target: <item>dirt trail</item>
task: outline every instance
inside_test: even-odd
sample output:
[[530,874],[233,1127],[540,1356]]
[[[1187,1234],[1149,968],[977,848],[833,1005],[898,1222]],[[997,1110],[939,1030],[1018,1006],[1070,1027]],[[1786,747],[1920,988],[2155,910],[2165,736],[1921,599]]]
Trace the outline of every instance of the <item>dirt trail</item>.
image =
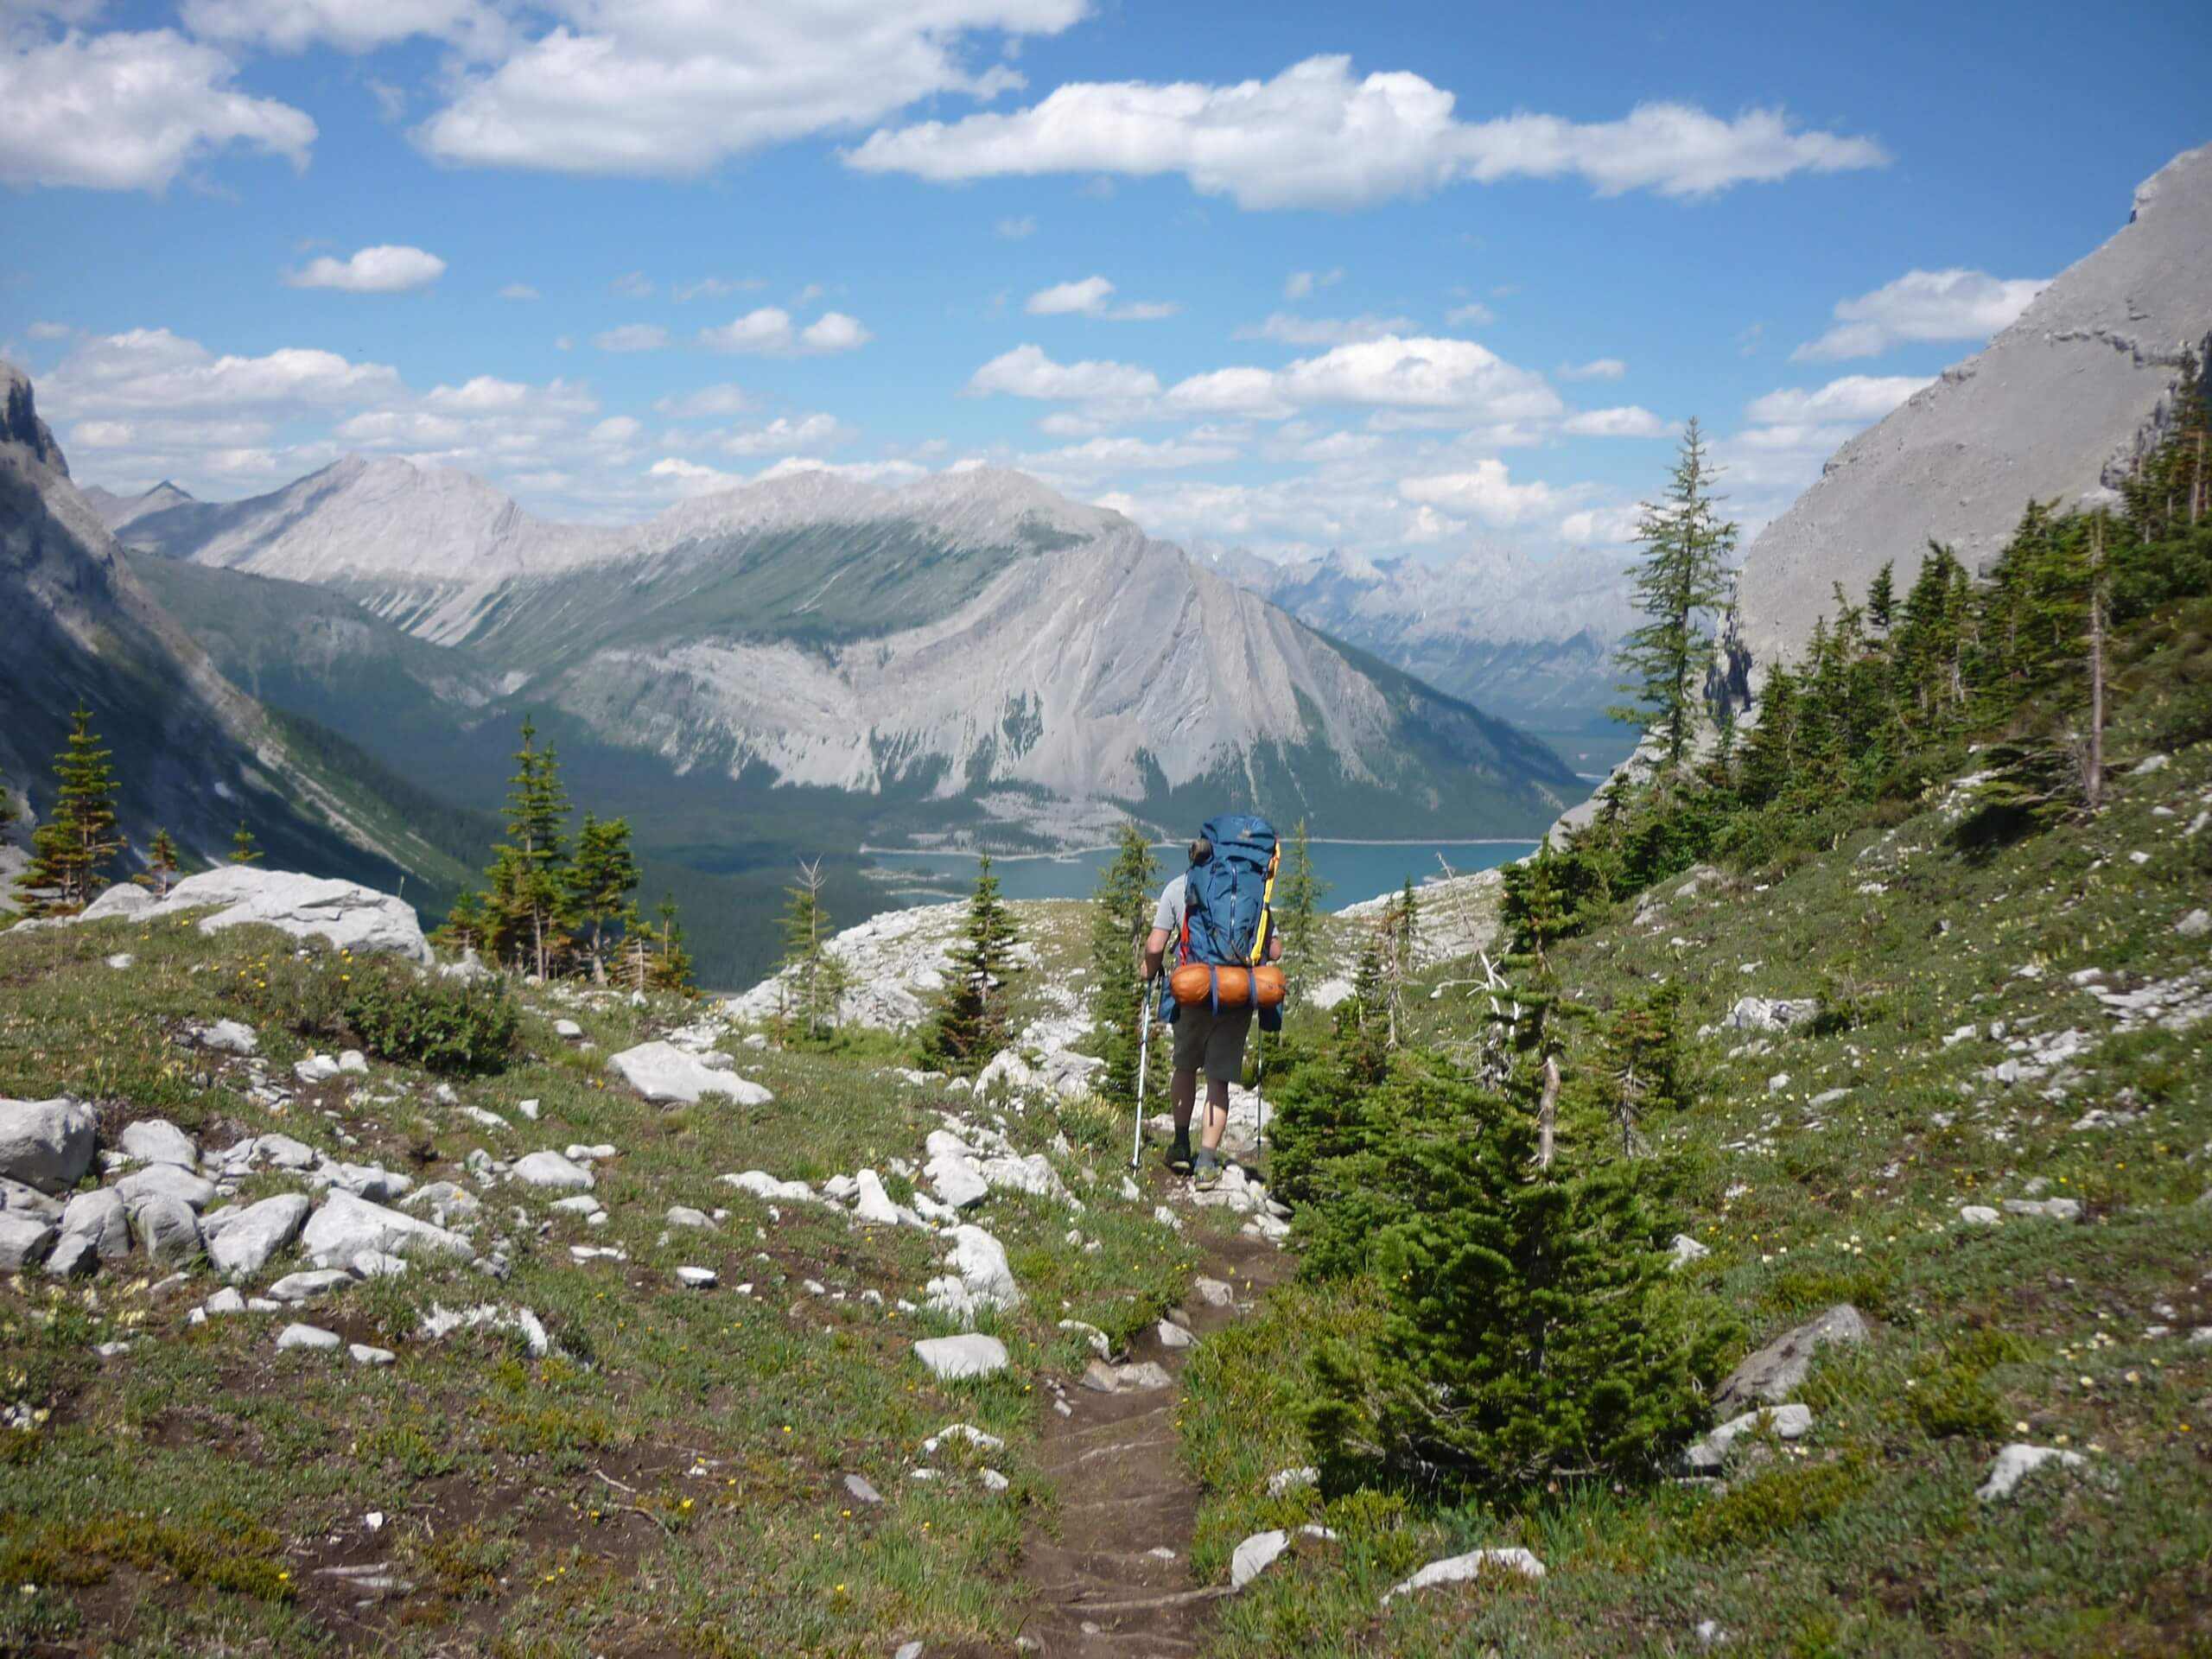
[[[1187,1560],[1201,1491],[1183,1465],[1175,1427],[1182,1370],[1193,1351],[1168,1349],[1148,1331],[1125,1357],[1131,1363],[1155,1362],[1174,1378],[1168,1387],[1103,1394],[1079,1385],[1068,1389],[1071,1416],[1049,1415],[1039,1452],[1042,1470],[1059,1489],[1058,1536],[1033,1520],[1024,1541],[1024,1562],[1034,1598],[1021,1633],[1040,1644],[1045,1659],[1162,1659],[1197,1653],[1212,1604],[1227,1586],[1193,1585]],[[1197,1271],[1236,1287],[1234,1306],[1213,1307],[1193,1297],[1181,1310],[1200,1340],[1247,1313],[1258,1296],[1294,1270],[1294,1261],[1269,1244],[1238,1235],[1211,1243]]]

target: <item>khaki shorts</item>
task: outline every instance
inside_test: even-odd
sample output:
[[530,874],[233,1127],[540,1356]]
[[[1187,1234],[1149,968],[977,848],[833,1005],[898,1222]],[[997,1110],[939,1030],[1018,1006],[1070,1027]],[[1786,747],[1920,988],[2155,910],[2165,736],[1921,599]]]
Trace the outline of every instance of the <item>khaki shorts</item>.
[[1244,1046],[1253,1015],[1250,1007],[1224,1009],[1217,1014],[1205,1004],[1179,1007],[1173,1022],[1173,1066],[1177,1072],[1202,1071],[1208,1080],[1241,1082]]

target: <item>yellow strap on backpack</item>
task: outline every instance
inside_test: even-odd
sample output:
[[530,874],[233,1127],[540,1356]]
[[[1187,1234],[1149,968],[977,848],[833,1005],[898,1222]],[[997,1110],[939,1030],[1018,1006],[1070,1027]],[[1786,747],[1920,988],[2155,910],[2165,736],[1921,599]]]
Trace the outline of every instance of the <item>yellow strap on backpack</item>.
[[1260,925],[1255,932],[1255,940],[1249,962],[1256,965],[1263,962],[1272,914],[1272,892],[1279,867],[1281,849],[1280,841],[1272,852],[1263,893],[1262,913]]

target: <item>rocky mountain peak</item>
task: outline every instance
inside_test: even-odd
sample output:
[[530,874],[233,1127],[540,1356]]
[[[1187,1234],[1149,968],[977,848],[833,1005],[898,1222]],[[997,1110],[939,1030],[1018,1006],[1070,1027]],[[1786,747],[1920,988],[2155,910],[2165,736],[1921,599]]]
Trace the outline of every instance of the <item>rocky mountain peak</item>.
[[67,463],[47,424],[36,414],[33,385],[28,375],[11,364],[0,359],[0,442],[22,447],[35,461],[67,478]]
[[2136,189],[2128,222],[2102,245],[2056,278],[2008,329],[1834,454],[1821,479],[1761,533],[1746,554],[1740,588],[1745,642],[1760,664],[1801,650],[1816,619],[1833,606],[1833,584],[1859,594],[1884,563],[1894,560],[1908,584],[1930,537],[1948,544],[1972,566],[1983,567],[1999,551],[2030,500],[2069,502],[2120,476],[2149,442],[2185,350],[2202,355],[2212,340],[2212,145],[2183,153]]

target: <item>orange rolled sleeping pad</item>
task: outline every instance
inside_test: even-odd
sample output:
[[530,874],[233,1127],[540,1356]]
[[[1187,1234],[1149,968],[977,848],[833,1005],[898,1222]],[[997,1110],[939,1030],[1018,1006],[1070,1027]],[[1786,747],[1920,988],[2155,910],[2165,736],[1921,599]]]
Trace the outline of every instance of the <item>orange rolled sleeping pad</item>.
[[1214,997],[1217,976],[1218,1001],[1224,1007],[1248,1006],[1254,999],[1255,984],[1258,1006],[1272,1007],[1281,1003],[1286,995],[1286,982],[1281,969],[1268,963],[1251,969],[1235,964],[1213,968],[1203,963],[1186,963],[1173,969],[1170,981],[1170,993],[1178,1003],[1187,1006],[1209,1004]]

